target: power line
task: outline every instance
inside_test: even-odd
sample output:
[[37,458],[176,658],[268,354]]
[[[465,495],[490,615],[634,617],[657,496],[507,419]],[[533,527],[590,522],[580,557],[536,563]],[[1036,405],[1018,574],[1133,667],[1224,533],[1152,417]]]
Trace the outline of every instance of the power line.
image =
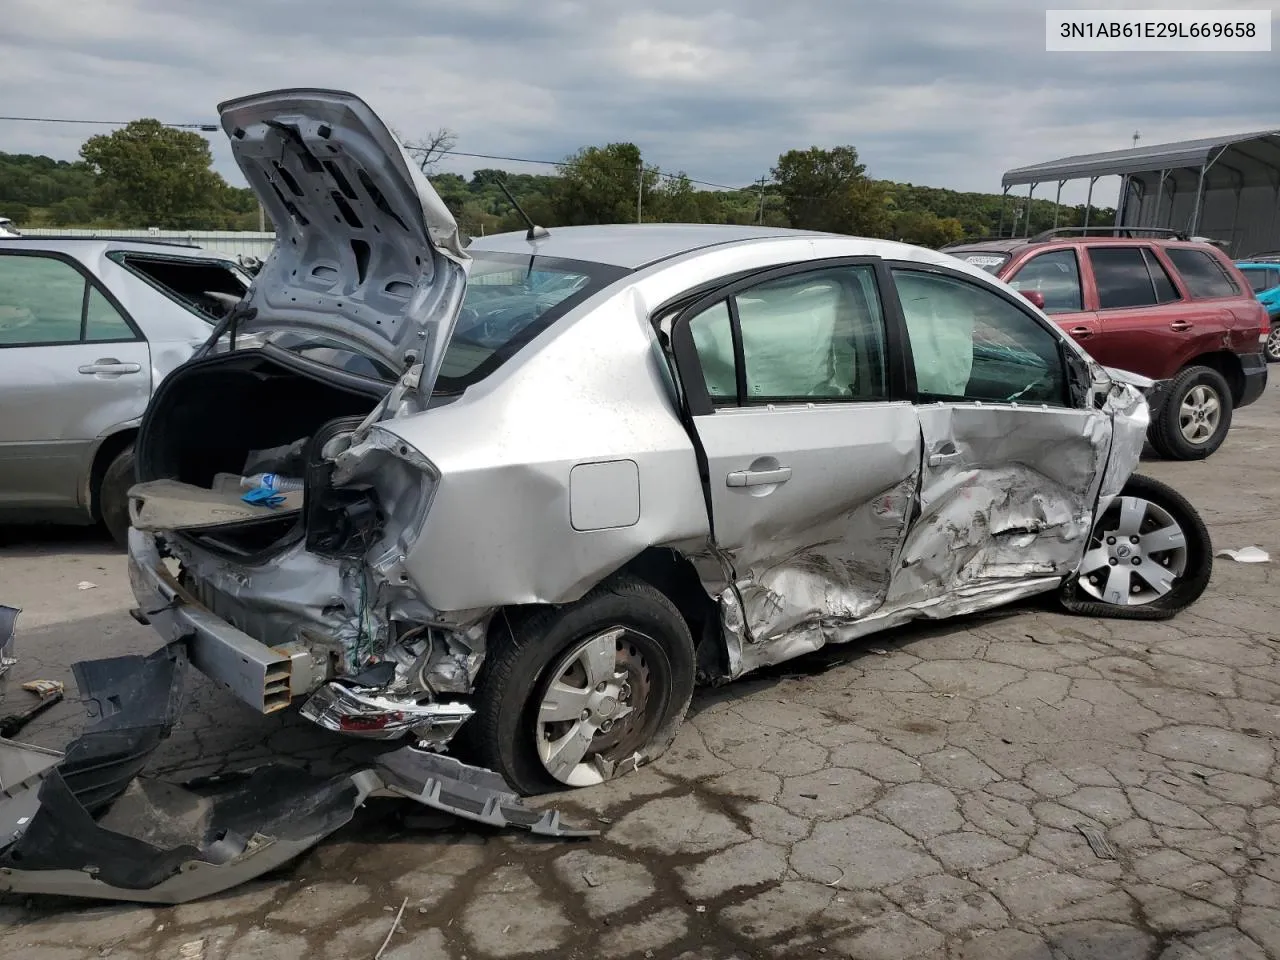
[[[126,126],[132,121],[112,121],[85,119],[76,119],[37,117],[0,116],[0,121],[29,122],[65,124],[78,124],[120,126]],[[205,123],[161,123],[167,127],[198,130],[206,132],[216,132],[221,129],[217,124]]]

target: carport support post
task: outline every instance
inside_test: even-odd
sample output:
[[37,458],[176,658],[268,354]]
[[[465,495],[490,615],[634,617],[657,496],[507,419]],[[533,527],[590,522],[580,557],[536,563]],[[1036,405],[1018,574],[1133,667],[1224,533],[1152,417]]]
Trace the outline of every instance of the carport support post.
[[1087,193],[1086,204],[1086,208],[1084,216],[1083,228],[1087,231],[1089,221],[1091,206],[1091,199],[1094,186],[1098,178],[1095,176],[1090,179]]
[[1009,189],[1008,185],[1002,187],[1002,197],[1000,209],[999,221],[997,229],[997,236],[1002,236],[1006,208]]
[[1060,200],[1062,188],[1066,181],[1060,179],[1057,183],[1057,190],[1055,198],[1055,203],[1053,225],[1055,230],[1058,226],[1060,210]]
[[1023,225],[1024,236],[1029,236],[1029,231],[1032,209],[1033,205],[1032,200],[1033,193],[1035,188],[1038,184],[1033,182],[1028,185],[1027,204],[1027,210]]
[[1199,173],[1195,203],[1192,215],[1189,233],[1194,235],[1198,232],[1202,206],[1205,180],[1207,173],[1226,151],[1227,147],[1223,146],[1216,155],[1201,166]]
[[1158,186],[1155,205],[1153,213],[1151,226],[1156,227],[1161,226],[1160,217],[1163,195],[1163,189],[1164,183],[1169,171],[1167,168],[1161,170],[1158,182]]
[[1128,201],[1128,197],[1130,186],[1130,174],[1122,175],[1120,189],[1117,202],[1115,218],[1115,227],[1125,226],[1125,215],[1127,211]]

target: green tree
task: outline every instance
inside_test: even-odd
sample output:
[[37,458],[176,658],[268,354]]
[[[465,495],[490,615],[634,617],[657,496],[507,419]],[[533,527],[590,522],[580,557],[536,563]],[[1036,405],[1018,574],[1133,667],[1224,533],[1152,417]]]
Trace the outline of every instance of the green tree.
[[585,147],[569,158],[558,179],[552,198],[553,209],[560,224],[572,225],[635,222],[638,193],[642,183],[645,196],[652,194],[659,178],[657,170],[643,167],[640,148],[631,143],[612,143],[602,147]]
[[898,213],[893,220],[893,238],[917,245],[936,248],[961,240],[965,235],[964,227],[958,219],[951,217],[942,218],[929,211],[908,211]]
[[141,119],[109,134],[90,137],[79,150],[82,157],[97,173],[93,204],[100,216],[122,225],[173,229],[217,227],[225,220],[219,201],[226,201],[228,186],[211,168],[211,154],[207,141],[197,133],[170,128],[153,119]]
[[826,151],[816,146],[806,150],[793,150],[781,155],[772,173],[782,197],[788,221],[794,227],[868,236],[884,236],[889,227],[885,188],[867,177],[865,165],[859,162],[856,148],[842,145]]

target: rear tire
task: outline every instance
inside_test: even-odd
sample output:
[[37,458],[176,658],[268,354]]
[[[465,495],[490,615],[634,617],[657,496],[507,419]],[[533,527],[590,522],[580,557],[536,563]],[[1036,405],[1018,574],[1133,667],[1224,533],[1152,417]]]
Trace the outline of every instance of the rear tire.
[[[619,577],[597,587],[576,603],[542,609],[510,627],[492,631],[487,661],[473,700],[477,712],[463,728],[463,741],[477,762],[500,773],[515,790],[528,795],[588,785],[618,776],[659,757],[671,743],[690,705],[695,675],[694,648],[688,625],[670,599],[649,584],[634,578]],[[593,664],[599,665],[599,676],[587,672]],[[579,760],[571,759],[576,744]]]
[[134,448],[132,442],[114,458],[105,471],[98,493],[98,508],[103,524],[117,544],[122,547],[127,546],[130,523],[128,500],[128,492],[135,482]]
[[1161,413],[1149,428],[1149,438],[1158,452],[1169,460],[1204,460],[1217,450],[1225,440],[1231,425],[1233,404],[1230,388],[1223,375],[1206,366],[1191,366],[1180,372],[1174,380]]
[[[1069,612],[1085,616],[1137,620],[1161,620],[1171,618],[1199,599],[1209,584],[1213,563],[1212,541],[1202,518],[1186,498],[1168,485],[1144,476],[1133,474],[1114,503],[1097,520],[1080,570],[1059,589],[1059,600]],[[1120,591],[1113,591],[1112,571],[1120,572]],[[1109,593],[1117,592],[1124,600],[1116,603],[1107,598]],[[1164,593],[1151,584],[1167,584]],[[1169,535],[1173,526],[1182,537]]]

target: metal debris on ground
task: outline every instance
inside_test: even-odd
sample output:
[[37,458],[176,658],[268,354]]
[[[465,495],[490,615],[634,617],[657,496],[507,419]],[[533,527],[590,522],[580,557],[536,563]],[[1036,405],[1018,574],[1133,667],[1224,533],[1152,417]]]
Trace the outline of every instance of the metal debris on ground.
[[1224,549],[1217,552],[1214,556],[1227,557],[1239,563],[1266,563],[1270,561],[1270,557],[1267,552],[1255,546],[1248,546],[1238,549]]
[[1113,860],[1118,859],[1118,853],[1113,845],[1100,829],[1086,824],[1077,824],[1077,829],[1085,838],[1096,856],[1101,859]]
[[84,591],[97,588],[98,584],[86,580],[84,581],[80,581],[77,585],[77,590]]
[[53,680],[35,680],[22,683],[22,689],[36,695],[37,701],[13,714],[9,714],[0,718],[0,737],[11,737],[23,728],[34,718],[57,703],[62,702],[64,695],[64,686],[62,682]]

